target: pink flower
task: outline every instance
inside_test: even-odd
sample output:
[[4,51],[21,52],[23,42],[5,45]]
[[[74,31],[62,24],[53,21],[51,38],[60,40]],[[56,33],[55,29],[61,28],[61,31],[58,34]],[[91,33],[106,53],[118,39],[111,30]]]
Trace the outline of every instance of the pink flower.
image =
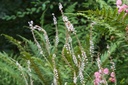
[[116,4],[118,9],[118,12],[121,13],[122,11],[126,11],[124,12],[128,13],[128,5],[122,4],[122,0],[116,0]]
[[128,13],[128,9],[124,11],[126,11],[126,13]]
[[94,85],[98,85],[97,81],[95,79],[94,81]]
[[109,74],[109,70],[110,69],[106,68],[103,70],[104,74]]
[[111,77],[110,76],[109,81],[114,82],[116,81],[115,78]]
[[94,75],[96,78],[100,78],[101,76],[102,75],[98,72],[95,72]]
[[123,11],[126,11],[128,7],[128,6],[124,4],[124,5],[117,7],[119,8],[118,11],[119,13]]
[[115,73],[113,72],[112,71],[110,75],[111,77],[110,76],[109,81],[114,82],[116,81],[115,77]]
[[113,77],[115,77],[115,73],[113,71],[110,76]]
[[123,3],[122,2],[121,0],[117,0],[116,3],[117,6],[119,6]]
[[101,80],[100,82],[101,84],[105,84],[105,80]]
[[94,75],[95,76],[94,85],[99,85],[99,84],[101,80],[101,76],[100,72],[95,72]]
[[97,78],[94,80],[94,85],[99,85],[99,84],[101,81],[101,79]]
[[95,82],[94,80],[94,85],[99,85]]

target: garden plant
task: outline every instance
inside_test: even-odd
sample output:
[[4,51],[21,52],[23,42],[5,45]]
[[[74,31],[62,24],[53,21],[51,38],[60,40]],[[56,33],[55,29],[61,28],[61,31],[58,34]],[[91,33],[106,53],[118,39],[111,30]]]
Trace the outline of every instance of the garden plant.
[[[25,28],[30,30],[33,38],[30,40],[18,34],[19,40],[5,34],[0,34],[5,38],[14,45],[16,45],[18,50],[17,53],[0,52],[0,85],[127,85],[128,83],[128,24],[128,5],[127,0],[107,0],[110,1],[114,1],[115,7],[108,4],[103,0],[93,0],[98,3],[97,7],[91,9],[74,11],[74,7],[78,7],[77,2],[72,4],[72,5],[65,9],[64,3],[58,3],[58,11],[50,14],[53,18],[53,22],[49,24],[45,22],[45,16],[43,15],[41,19],[41,24],[37,26],[33,20],[28,22],[28,27]],[[14,15],[9,18],[20,17]],[[33,13],[37,9],[33,9]],[[8,19],[7,15],[4,19]],[[49,2],[44,3],[48,4]],[[46,16],[45,12],[44,13]]]

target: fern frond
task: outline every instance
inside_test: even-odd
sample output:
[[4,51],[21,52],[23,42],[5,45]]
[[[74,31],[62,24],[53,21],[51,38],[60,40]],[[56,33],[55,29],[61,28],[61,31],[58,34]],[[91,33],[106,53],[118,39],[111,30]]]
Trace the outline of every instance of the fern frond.
[[8,42],[10,42],[15,45],[17,46],[20,51],[24,51],[24,49],[21,45],[21,42],[17,40],[10,36],[3,34],[2,35],[10,41]]
[[21,78],[21,72],[25,73],[26,75],[25,71],[23,71],[19,70],[19,67],[17,65],[15,60],[10,57],[5,53],[0,53],[0,74],[2,79],[5,79],[6,77],[6,80],[2,80],[1,79],[0,84],[5,85],[6,84],[7,85],[11,84],[18,85],[23,85],[24,84],[25,85],[25,81],[24,81],[22,76]]
[[27,51],[31,53],[31,55],[32,55],[40,57],[42,57],[42,55],[41,55],[39,50],[36,44],[30,40],[27,39],[21,36],[18,36],[23,39],[23,40],[26,44],[26,48],[25,46],[26,50]]
[[[107,52],[106,52],[101,55],[101,59],[102,65],[106,65],[107,62],[108,64],[109,60],[109,59],[112,53],[115,52],[119,44],[119,42],[117,43],[111,43],[109,48]],[[109,54],[108,52],[109,50]]]
[[77,4],[77,2],[74,3],[66,8],[65,13],[73,13],[75,11],[75,7]]
[[[125,27],[127,23],[128,22],[125,22],[126,19],[125,14],[126,13],[122,12],[119,14],[117,9],[107,8],[103,7],[102,10],[97,9],[96,11],[92,11],[92,10],[87,11],[88,15],[84,16],[87,17],[89,17],[89,19],[93,20],[97,23],[101,24],[102,22],[102,24],[105,23],[111,26],[115,27],[119,25],[120,24],[121,26],[121,23],[123,27]],[[93,16],[95,17],[90,17]]]

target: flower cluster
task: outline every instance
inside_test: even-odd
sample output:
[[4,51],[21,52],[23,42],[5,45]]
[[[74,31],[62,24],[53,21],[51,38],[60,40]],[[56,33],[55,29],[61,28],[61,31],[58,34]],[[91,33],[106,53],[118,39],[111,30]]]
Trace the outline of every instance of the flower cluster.
[[116,80],[114,71],[113,73],[112,71],[110,75],[111,77],[109,79],[110,82],[115,82]]
[[122,0],[117,0],[116,3],[118,10],[119,14],[120,13],[123,11],[126,11],[124,12],[128,13],[128,5],[124,4],[122,4]]
[[[94,81],[94,85],[106,84],[107,83],[105,77],[107,75],[109,75],[109,69],[107,68],[103,68],[98,71],[94,73],[95,80]],[[112,72],[111,71],[109,81],[114,83],[116,81],[115,74],[116,73]]]
[[95,78],[94,83],[94,85],[105,84],[106,81],[105,81],[103,77],[104,75],[108,75],[109,73],[109,69],[107,68],[100,70],[94,73]]
[[71,32],[75,33],[75,29],[72,23],[68,20],[67,16],[65,16],[62,9],[63,7],[61,3],[59,3],[59,10],[61,11],[63,22],[64,20],[65,25],[69,32]]

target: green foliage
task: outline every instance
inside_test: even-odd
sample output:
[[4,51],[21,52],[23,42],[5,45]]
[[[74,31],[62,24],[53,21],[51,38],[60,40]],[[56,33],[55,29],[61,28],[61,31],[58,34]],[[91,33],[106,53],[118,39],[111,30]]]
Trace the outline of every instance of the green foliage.
[[30,8],[26,8],[26,10],[22,12],[23,11],[19,11],[15,14],[17,15],[13,15],[9,16],[7,15],[1,18],[4,20],[13,20],[13,19],[25,17],[27,15],[33,14],[36,13],[40,13],[38,12],[42,11],[46,9],[46,4],[50,3],[48,2],[50,1],[45,1],[44,4],[43,2],[41,7],[40,4],[41,4],[38,0],[38,2],[33,2],[34,5],[35,3],[35,7]]
[[[51,37],[50,40],[54,38],[50,36],[53,36],[55,32],[53,31],[55,30],[50,28],[53,27],[53,23],[51,18],[53,11],[55,14],[55,15],[59,17],[60,15],[60,13],[58,13],[58,3],[61,2],[65,7],[66,12],[70,13],[74,11],[75,12],[79,11],[80,10],[90,9],[97,8],[98,4],[93,0],[85,1],[77,1],[67,0],[69,1],[61,0],[51,0],[53,1],[47,0],[28,0],[30,1],[21,0],[15,1],[1,0],[0,3],[0,12],[1,10],[0,17],[0,22],[1,20],[0,26],[1,24],[0,30],[0,34],[3,33],[9,35],[10,35],[15,38],[18,39],[17,34],[20,35],[24,35],[22,36],[32,40],[30,32],[27,28],[26,26],[28,21],[32,20],[36,23],[34,24],[38,24],[42,27],[47,31],[49,36]],[[11,50],[16,52],[16,47],[13,46],[7,42],[6,42],[4,38],[0,36],[0,44],[2,45],[0,49],[0,50],[4,50],[8,52],[9,49],[9,51]],[[88,4],[88,7],[84,7],[84,4]],[[76,22],[77,20],[75,19],[79,19],[79,18],[74,18]],[[95,6],[92,5],[95,4]],[[73,22],[74,24],[74,19]],[[82,23],[84,24],[83,21]],[[82,20],[84,20],[83,18]]]
[[[23,77],[18,77],[21,76],[21,72],[16,64],[16,62],[13,58],[9,57],[9,55],[5,53],[0,53],[0,72],[1,76],[0,77],[1,79],[0,84],[3,85],[7,85],[12,84],[17,85],[21,85],[25,84],[25,81],[23,81]],[[22,70],[23,73],[25,73],[25,70]],[[21,59],[17,59],[17,63],[19,60]],[[21,60],[20,63],[22,62]]]
[[[126,29],[128,22],[127,23],[128,18],[128,14],[125,15],[125,12],[121,12],[119,15],[117,9],[114,10],[110,8],[108,9],[109,8],[104,8],[101,10],[98,9],[95,11],[90,10],[84,13],[79,13],[76,15],[81,16],[82,16],[87,18],[96,24],[93,30],[94,32],[94,34],[96,41],[93,42],[97,43],[96,45],[101,52],[104,52],[106,50],[105,46],[106,46],[112,42],[114,43],[118,42],[118,45],[115,47],[113,44],[112,46],[113,50],[114,48],[117,50],[113,53],[115,54],[112,54],[114,61],[116,61],[116,63],[117,69],[120,68],[122,68],[122,69],[118,70],[116,70],[117,74],[121,73],[120,72],[124,67],[126,70],[127,66],[125,65],[122,67],[122,65],[120,64],[124,63],[126,64],[125,60],[126,62],[127,60],[127,55],[125,55],[125,54],[127,50],[126,47],[127,49],[127,42],[126,38],[127,39],[125,27]],[[121,75],[117,75],[118,84],[122,84],[120,83],[123,82],[122,85],[127,84],[127,80],[126,76],[128,76],[128,75]],[[108,56],[109,58],[108,53],[103,54],[107,57],[103,57],[102,55],[102,58],[106,59],[104,60],[108,59],[107,56]],[[122,53],[123,51],[123,55]],[[122,48],[123,47],[125,48]]]
[[[125,12],[122,12],[119,14],[117,9],[114,9],[106,3],[110,2],[114,0],[102,1],[104,0],[90,0],[83,3],[82,6],[88,9],[89,6],[94,5],[90,2],[95,2],[94,10],[80,11],[77,12],[76,7],[79,11],[79,5],[80,1],[73,3],[67,3],[63,5],[66,7],[64,11],[64,15],[67,16],[69,21],[72,21],[69,24],[73,23],[76,33],[67,30],[65,26],[66,21],[62,21],[63,16],[60,16],[55,13],[55,17],[57,15],[57,25],[54,26],[51,21],[47,21],[47,17],[52,15],[46,15],[50,12],[46,10],[54,9],[54,6],[56,6],[56,3],[50,1],[46,1],[42,4],[40,0],[36,2],[32,2],[37,6],[27,9],[23,12],[18,12],[14,15],[4,18],[8,20],[16,19],[21,17],[25,17],[26,15],[30,15],[43,10],[43,14],[41,13],[40,23],[41,27],[37,25],[33,26],[33,23],[30,27],[34,41],[28,39],[23,36],[18,36],[22,39],[20,41],[11,37],[7,35],[3,34],[2,35],[15,45],[16,45],[20,52],[17,56],[11,56],[5,53],[0,53],[0,72],[2,80],[1,79],[0,84],[5,85],[30,85],[51,85],[49,84],[58,85],[65,85],[63,84],[72,85],[93,85],[94,78],[94,74],[99,68],[99,64],[97,67],[97,57],[99,57],[101,61],[101,68],[107,68],[111,69],[111,61],[115,62],[116,66],[115,70],[117,79],[117,84],[124,85],[128,84],[127,66],[128,57],[127,54],[128,49],[127,40],[127,32],[126,28],[128,23],[128,14],[125,15]],[[56,37],[59,37],[58,42]],[[47,9],[47,7],[50,3],[50,5]],[[40,4],[42,5],[40,8]],[[86,6],[84,5],[89,4]],[[96,5],[99,4],[99,8],[98,5]],[[119,74],[122,73],[122,75]],[[110,82],[107,83],[110,84]]]

